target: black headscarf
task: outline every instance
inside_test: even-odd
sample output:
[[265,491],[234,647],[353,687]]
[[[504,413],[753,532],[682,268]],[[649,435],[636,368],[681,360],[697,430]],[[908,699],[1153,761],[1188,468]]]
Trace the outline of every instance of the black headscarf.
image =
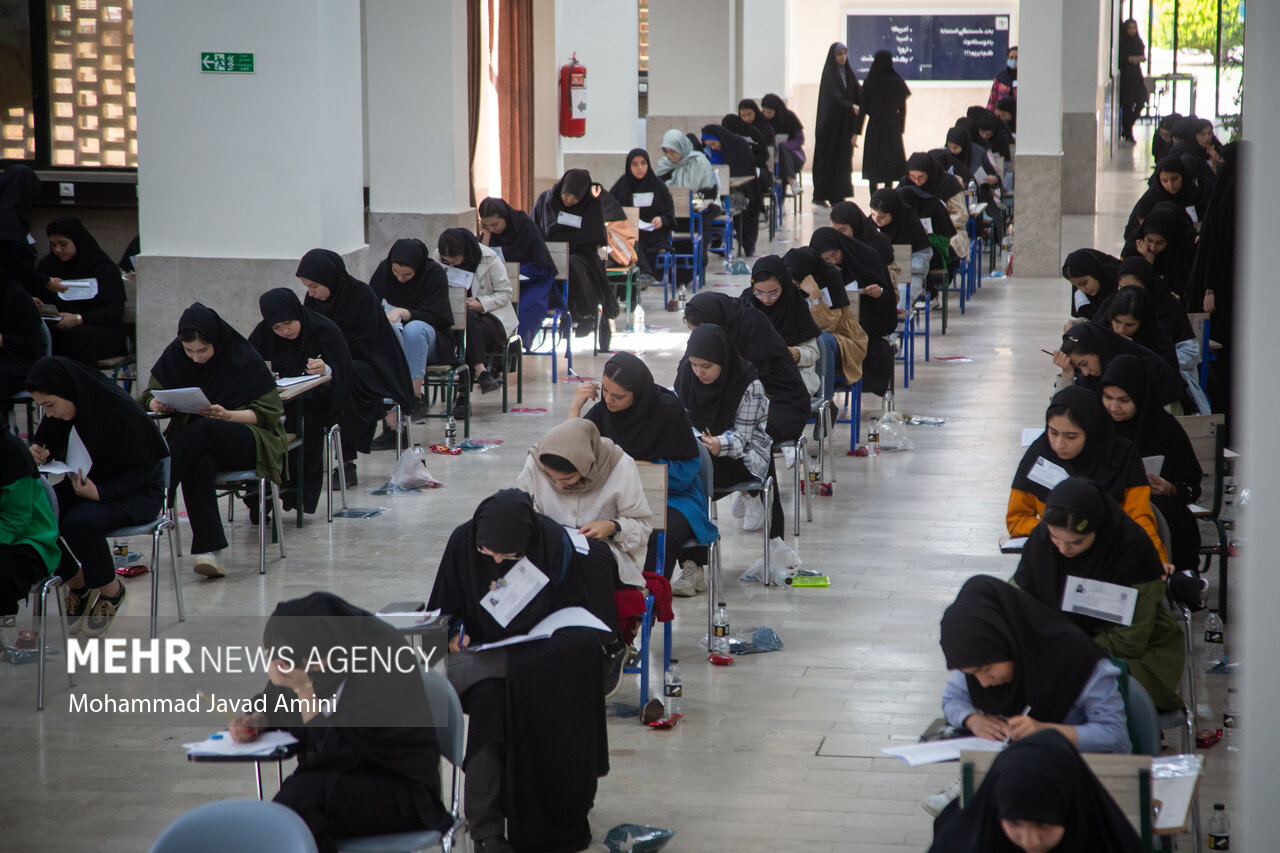
[[[569,169],[552,189],[540,197],[534,211],[534,219],[542,231],[546,240],[553,242],[567,242],[571,253],[588,254],[594,255],[599,247],[607,244],[607,237],[604,214],[600,200],[592,192],[592,180],[589,172],[581,169]],[[582,217],[580,227],[559,224],[557,220],[561,212]],[[577,198],[578,202],[571,207],[565,206],[561,198],[561,193],[567,193]]]
[[830,307],[836,310],[849,306],[850,302],[840,270],[822,259],[815,250],[807,246],[790,249],[782,260],[794,282],[799,282],[808,276],[812,276],[819,287],[826,292],[830,301]]
[[863,117],[852,113],[851,105],[861,103],[861,86],[856,76],[851,62],[847,61],[842,75],[836,56],[841,50],[848,50],[843,43],[836,42],[830,46],[824,64],[820,79],[816,120],[819,135],[829,128],[832,132],[850,130],[845,136],[861,132]]
[[1130,339],[1176,366],[1177,358],[1174,343],[1158,319],[1151,297],[1145,289],[1140,287],[1127,287],[1120,290],[1107,300],[1106,307],[1095,316],[1094,321],[1108,328],[1112,328],[1112,320],[1119,315],[1133,316],[1140,324]]
[[[1134,355],[1142,360],[1148,372],[1154,399],[1162,406],[1181,401],[1185,392],[1185,387],[1175,364],[1171,365],[1168,360],[1123,336],[1116,333],[1108,327],[1091,322],[1082,322],[1071,327],[1063,336],[1063,352],[1098,355],[1100,369],[1104,371],[1114,357],[1124,354]],[[1097,391],[1099,377],[1076,374],[1076,384]]]
[[10,165],[0,173],[0,239],[21,239],[24,243],[31,230],[34,200],[42,184],[41,180],[31,168],[25,165]]
[[[704,323],[693,330],[689,337],[685,353],[678,367],[675,383],[675,392],[689,413],[689,419],[695,428],[719,436],[733,426],[742,397],[748,386],[759,378],[755,367],[740,355],[728,333],[720,326],[710,323]],[[689,363],[691,357],[709,361],[722,367],[720,375],[713,383],[703,383],[694,373]]]
[[624,410],[613,412],[602,402],[592,406],[583,417],[595,423],[602,437],[611,439],[634,459],[652,462],[658,460],[684,460],[698,458],[699,452],[688,416],[679,398],[670,390],[656,383],[650,370],[644,362],[631,353],[620,352],[613,355],[604,367],[604,376],[633,394],[632,404]]
[[722,124],[709,124],[702,127],[701,132],[704,139],[712,138],[720,143],[720,160],[729,167],[730,177],[750,177],[756,175],[756,160],[750,141]]
[[512,207],[503,198],[487,197],[480,204],[481,216],[491,215],[482,211],[491,210],[504,220],[506,226],[502,234],[491,234],[489,245],[494,248],[501,248],[506,261],[539,265],[555,270],[543,237],[531,218],[525,213]]
[[915,152],[907,159],[906,172],[919,171],[926,173],[927,179],[923,185],[918,186],[905,174],[898,185],[898,189],[903,189],[916,194],[936,198],[944,202],[964,190],[960,181],[952,175],[948,175],[927,152]]
[[[1069,529],[1076,534],[1096,533],[1096,539],[1087,550],[1073,557],[1064,557],[1052,541],[1046,521],[1042,519],[1029,536],[1012,580],[1020,588],[1048,607],[1059,610],[1068,576],[1097,580],[1124,586],[1137,586],[1163,577],[1163,565],[1149,535],[1122,508],[1115,500],[1093,481],[1082,477],[1069,477],[1055,486],[1046,499],[1046,515],[1053,509],[1069,511],[1072,523]],[[1088,633],[1092,634],[1115,624],[1083,615],[1067,613],[1068,618]]]
[[[328,400],[326,423],[334,422],[347,397],[352,381],[352,368],[350,350],[340,329],[329,319],[303,306],[294,290],[282,287],[267,291],[258,298],[262,319],[247,339],[252,347],[271,365],[271,369],[282,377],[303,376],[309,358],[320,357],[332,370],[332,378],[325,387]],[[273,324],[298,320],[301,328],[296,339],[289,340],[277,335],[272,328]]]
[[[1156,317],[1170,338],[1175,343],[1195,338],[1195,333],[1189,322],[1186,309],[1178,299],[1174,297],[1163,277],[1158,274],[1150,263],[1139,254],[1122,260],[1117,273],[1117,279],[1126,276],[1130,276],[1140,281],[1150,297]],[[1106,308],[1105,302],[1102,311]]]
[[56,293],[41,294],[42,301],[55,305],[59,310],[89,315],[90,310],[95,313],[94,321],[103,320],[100,326],[121,323],[126,296],[119,267],[102,249],[80,220],[74,217],[59,217],[49,222],[46,228],[47,235],[60,235],[69,239],[76,247],[76,254],[69,262],[63,262],[51,253],[42,258],[36,268],[49,276],[64,279],[96,278],[98,282],[98,294],[90,300],[65,301]]
[[1006,120],[1006,124],[1012,133],[1016,133],[1017,109],[1017,102],[1016,98],[1009,96],[1004,96],[998,99],[996,106],[997,111],[1006,112],[1010,114],[1010,119]]
[[1090,248],[1083,248],[1069,252],[1062,267],[1062,276],[1067,279],[1085,276],[1091,276],[1098,281],[1098,293],[1079,305],[1076,293],[1084,294],[1072,287],[1072,316],[1089,319],[1097,315],[1097,310],[1118,288],[1117,278],[1120,260],[1106,253]]
[[871,196],[871,209],[884,212],[892,217],[889,223],[877,229],[893,244],[909,244],[914,253],[931,247],[928,236],[914,208],[904,204],[901,195],[896,191],[887,187],[878,190]]
[[[447,337],[454,321],[449,299],[447,274],[443,267],[431,258],[426,244],[417,238],[401,238],[393,243],[386,258],[379,265],[368,283],[375,294],[391,306],[410,310],[411,320],[425,322]],[[392,271],[392,263],[410,267],[414,272],[414,277],[407,282],[401,282]],[[438,345],[437,351],[444,352],[447,348]],[[447,229],[454,232],[463,229]]]
[[1084,447],[1077,456],[1069,460],[1062,459],[1054,452],[1046,433],[1041,434],[1026,450],[1013,479],[1012,488],[1032,495],[1041,502],[1047,499],[1050,489],[1028,477],[1037,460],[1041,458],[1064,469],[1068,475],[1088,478],[1099,485],[1119,503],[1124,504],[1126,489],[1148,485],[1145,471],[1134,445],[1115,434],[1113,421],[1102,405],[1096,392],[1077,386],[1071,386],[1056,392],[1046,413],[1046,427],[1050,412],[1059,407],[1066,407],[1085,433]]
[[[758,259],[753,266],[750,285],[744,290],[741,299],[744,305],[763,312],[788,346],[797,346],[816,338],[822,333],[811,316],[807,300],[794,284],[782,259],[775,255],[768,255]],[[781,286],[781,295],[772,303],[763,303],[754,296],[755,282],[776,278]]]
[[214,347],[214,355],[201,365],[186,355],[182,341],[176,337],[164,350],[152,369],[152,375],[164,389],[199,387],[210,402],[230,410],[241,409],[253,401],[275,390],[276,384],[261,355],[229,324],[212,309],[196,302],[183,312],[178,323],[178,332],[195,330]]
[[[969,182],[973,181],[974,147],[970,133],[964,127],[954,126],[946,133],[946,144],[957,144],[962,150],[957,154],[952,152],[948,146],[937,150],[939,157],[935,157],[946,171],[950,171],[960,179],[967,186]],[[931,156],[936,152],[930,151]]]
[[975,676],[965,675],[972,706],[986,714],[1010,716],[1020,714],[1028,704],[1035,720],[1052,723],[1063,723],[1105,652],[1056,608],[1047,607],[1030,595],[990,575],[976,575],[964,583],[955,600],[943,613],[940,625],[940,643],[949,670],[957,670],[1012,660],[1014,667],[1013,679],[1005,685],[983,687]]
[[[638,208],[639,219],[643,222],[649,222],[656,216],[662,216],[664,227],[669,228],[674,226],[674,205],[670,192],[665,183],[657,176],[646,150],[642,148],[634,148],[627,154],[623,173],[610,190],[610,194],[623,206],[634,206],[634,196],[638,193],[652,193],[653,197],[652,203]],[[631,171],[631,165],[637,158],[643,159],[647,167],[644,178],[636,180]]]
[[[446,253],[440,248],[448,241],[455,241],[463,248],[462,260],[457,267],[466,271],[475,273],[483,257],[478,239],[469,229],[455,227],[444,230],[438,239],[437,249],[442,255]],[[446,291],[443,297],[447,303],[448,295]]]
[[744,109],[751,109],[755,116],[749,124],[758,131],[764,138],[766,145],[770,146],[774,145],[776,131],[773,122],[763,116],[760,106],[752,98],[741,99],[737,106],[739,113]]
[[[1151,150],[1153,160],[1157,161],[1167,154],[1174,144],[1174,139],[1165,140],[1158,132],[1153,132]],[[1177,112],[1163,116],[1159,121],[1157,130],[1165,130],[1171,134],[1176,123],[1184,118]]]
[[1169,202],[1160,202],[1153,207],[1142,223],[1141,236],[1152,234],[1163,236],[1168,244],[1165,249],[1155,256],[1152,267],[1165,278],[1174,293],[1183,293],[1194,260],[1196,235],[1190,218],[1184,210]]
[[892,243],[868,218],[859,206],[850,200],[833,204],[829,216],[831,222],[848,225],[852,230],[852,238],[875,249],[887,266],[895,260]]
[[820,255],[831,250],[840,250],[842,257],[839,266],[846,283],[857,281],[860,289],[872,284],[880,285],[884,291],[879,297],[872,297],[865,294],[860,295],[859,323],[870,337],[885,337],[896,329],[898,322],[894,289],[885,262],[877,251],[869,246],[844,235],[829,227],[815,229],[808,244]]
[[1187,434],[1175,417],[1163,408],[1152,403],[1147,373],[1142,362],[1133,356],[1122,355],[1117,357],[1108,365],[1099,382],[1100,389],[1117,388],[1129,397],[1137,409],[1134,416],[1128,420],[1113,423],[1116,433],[1134,444],[1141,457],[1164,455],[1160,476],[1174,484],[1181,499],[1189,503],[1200,497],[1203,472]]
[[774,111],[775,115],[770,121],[776,134],[790,136],[803,130],[804,126],[796,115],[778,95],[771,93],[765,95],[761,100],[760,104],[762,108],[767,108]]
[[365,362],[372,367],[378,380],[378,387],[361,389],[360,397],[376,396],[395,399],[403,406],[412,406],[415,399],[407,365],[401,348],[376,296],[368,285],[349,275],[341,256],[329,250],[313,249],[303,255],[295,275],[322,284],[330,290],[329,300],[321,301],[307,295],[303,306],[333,321],[343,333],[353,361]]
[[1065,827],[1062,839],[1054,849],[1055,853],[1140,853],[1144,848],[1133,826],[1066,737],[1058,731],[1044,730],[1010,744],[995,760],[971,802],[942,827],[928,853],[1021,853],[1022,849],[1009,840],[1001,825],[1002,820],[1017,820]]
[[70,401],[76,408],[75,420],[69,422],[45,416],[37,429],[34,440],[48,449],[56,459],[65,460],[69,436],[73,426],[93,461],[92,469],[83,473],[101,484],[110,481],[126,471],[136,470],[149,479],[161,460],[169,454],[160,432],[139,405],[118,385],[96,369],[64,357],[46,357],[36,363],[27,378],[26,389],[54,395]]

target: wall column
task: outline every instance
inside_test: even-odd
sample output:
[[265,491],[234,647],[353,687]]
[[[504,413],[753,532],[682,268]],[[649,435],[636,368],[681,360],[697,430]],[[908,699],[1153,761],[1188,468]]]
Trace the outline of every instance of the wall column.
[[[165,345],[175,336],[178,317],[191,302],[202,300],[245,334],[259,322],[257,295],[277,286],[300,286],[294,274],[299,257],[311,248],[323,246],[343,255],[354,275],[364,275],[366,249],[363,231],[360,14],[358,0],[222,0],[215,4],[193,0],[135,0],[135,42],[139,157],[138,192],[143,253],[138,260],[138,361],[143,381]],[[203,50],[254,53],[253,74],[201,73]]]
[[417,236],[433,249],[440,232],[451,226],[474,227],[474,211],[470,204],[470,171],[468,143],[467,30],[466,0],[365,0],[364,43],[367,78],[369,189],[368,236],[371,268],[383,259],[395,239]]
[[[1096,184],[1100,104],[1099,71],[1099,54],[1104,49],[1099,43],[1100,8],[1097,0],[1063,3],[1063,25],[1059,41],[1072,47],[1063,53],[1062,132],[1063,168],[1062,189],[1062,214],[1094,214],[1096,204]],[[1026,56],[1030,51],[1020,51],[1020,56]]]
[[1064,0],[1023,0],[1020,11],[1018,139],[1015,166],[1016,173],[1015,196],[1016,237],[1014,267],[1017,277],[1059,277],[1062,258],[1061,234],[1063,185],[1063,37],[1062,31]]
[[[727,112],[735,113],[741,90],[739,63],[740,24],[738,20],[743,0],[649,0],[650,37],[649,90],[649,112],[646,125],[646,146],[653,158],[659,156],[661,135],[668,129],[675,128],[696,133],[705,124],[718,123]],[[783,52],[786,43],[780,32],[771,51]]]

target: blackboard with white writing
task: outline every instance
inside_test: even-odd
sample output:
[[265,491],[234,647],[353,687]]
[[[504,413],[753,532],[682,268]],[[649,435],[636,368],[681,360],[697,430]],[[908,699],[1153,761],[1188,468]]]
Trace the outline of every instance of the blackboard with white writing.
[[897,15],[877,14],[848,14],[847,19],[847,42],[851,64],[860,80],[864,79],[875,52],[886,48],[894,54],[894,69],[907,80],[990,80],[1005,66],[1010,30],[1010,14]]

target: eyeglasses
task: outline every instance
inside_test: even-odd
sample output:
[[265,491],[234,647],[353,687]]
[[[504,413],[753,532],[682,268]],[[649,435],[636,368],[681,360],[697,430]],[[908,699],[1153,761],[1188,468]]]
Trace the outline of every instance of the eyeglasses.
[[518,559],[523,555],[517,554],[506,554],[496,553],[483,546],[477,546],[476,550],[480,553],[493,558],[503,561],[514,560]]
[[782,294],[782,290],[774,291],[763,291],[753,289],[753,295],[758,299],[762,301],[773,301],[779,298]]

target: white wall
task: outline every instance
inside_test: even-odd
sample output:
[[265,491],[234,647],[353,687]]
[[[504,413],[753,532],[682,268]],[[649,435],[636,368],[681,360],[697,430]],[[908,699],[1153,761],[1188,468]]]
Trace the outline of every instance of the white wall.
[[758,101],[766,93],[782,94],[787,88],[787,64],[788,0],[743,0],[742,42],[739,54],[748,59],[742,63],[742,97],[751,97]]
[[736,3],[732,0],[650,0],[649,9],[650,34],[649,115],[723,115],[727,112],[735,112],[738,99],[736,63]]
[[[575,51],[578,61],[587,67],[587,133],[581,138],[561,137],[561,153],[582,152],[615,152],[622,155],[640,143],[636,134],[638,111],[638,12],[635,0],[557,0],[556,23],[557,69],[568,62]],[[558,94],[555,108],[559,109]],[[554,84],[558,88],[558,76]]]
[[[297,256],[319,244],[343,253],[363,245],[360,16],[358,0],[223,0],[216,4],[192,0],[135,0],[135,35],[138,108],[140,231],[146,234],[148,254],[194,257],[264,258]],[[255,53],[254,75],[204,74],[199,71],[200,52],[212,50]]]
[[1022,37],[1027,49],[1019,50],[1019,82],[1024,91],[1034,91],[1037,97],[1020,100],[1018,122],[1018,154],[1063,154],[1064,67],[1063,62],[1063,7],[1068,0],[1025,0]]

